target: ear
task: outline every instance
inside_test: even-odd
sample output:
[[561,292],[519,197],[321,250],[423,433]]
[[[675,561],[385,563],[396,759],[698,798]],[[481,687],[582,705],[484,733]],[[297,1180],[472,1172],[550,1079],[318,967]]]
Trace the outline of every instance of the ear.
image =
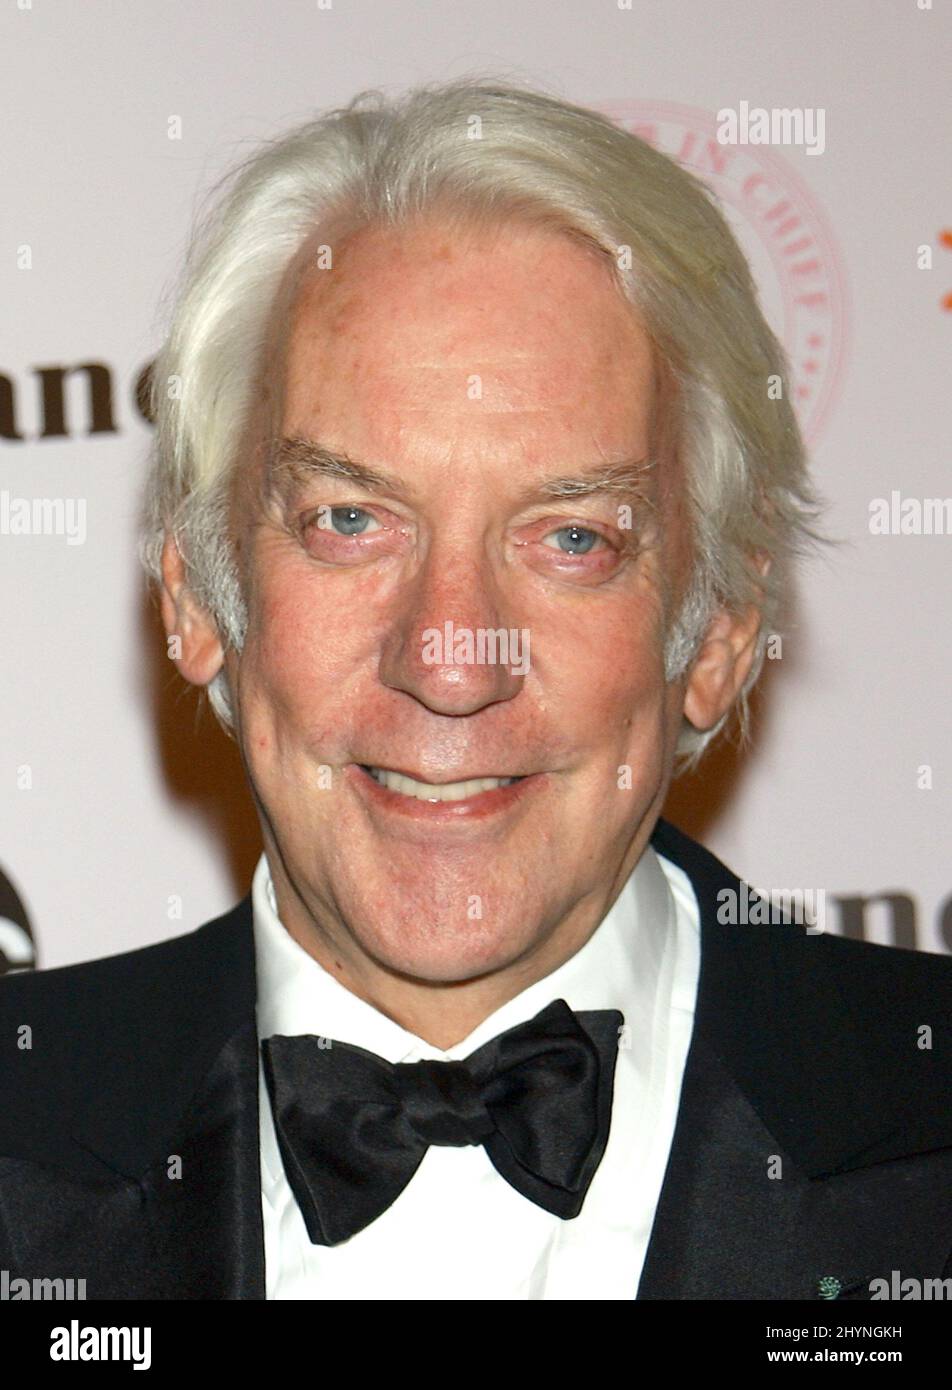
[[[696,729],[705,732],[714,727],[733,705],[752,667],[761,619],[761,610],[755,602],[740,615],[722,609],[711,622],[699,652],[687,677],[683,710],[685,716]],[[763,576],[769,569],[769,558],[760,555],[756,564]]]
[[171,655],[181,675],[190,683],[201,686],[207,685],[218,673],[223,664],[224,654],[215,623],[205,609],[196,602],[187,584],[184,562],[174,538],[168,533],[164,543],[161,562],[162,578],[160,605],[163,622],[167,635],[178,639],[174,647],[170,644]]

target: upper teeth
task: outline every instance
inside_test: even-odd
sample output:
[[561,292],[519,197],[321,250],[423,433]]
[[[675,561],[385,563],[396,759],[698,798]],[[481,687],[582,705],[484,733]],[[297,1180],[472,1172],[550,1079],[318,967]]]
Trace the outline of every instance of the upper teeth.
[[432,784],[418,781],[402,774],[384,768],[368,767],[367,769],[377,782],[391,790],[420,799],[432,801],[453,801],[465,799],[482,792],[506,786],[519,779],[515,777],[487,777],[443,784]]

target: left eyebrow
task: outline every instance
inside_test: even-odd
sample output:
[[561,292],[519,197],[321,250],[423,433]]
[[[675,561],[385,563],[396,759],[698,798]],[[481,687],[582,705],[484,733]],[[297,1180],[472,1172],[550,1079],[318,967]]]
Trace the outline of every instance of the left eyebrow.
[[644,493],[646,481],[654,466],[653,460],[645,458],[640,460],[598,465],[577,475],[553,477],[531,487],[524,495],[524,501],[536,498],[573,498],[604,494],[623,496]]

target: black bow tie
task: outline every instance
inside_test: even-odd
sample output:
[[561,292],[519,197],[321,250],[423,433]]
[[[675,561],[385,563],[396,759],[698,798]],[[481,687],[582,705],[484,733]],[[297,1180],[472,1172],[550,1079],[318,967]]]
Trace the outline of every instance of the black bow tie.
[[382,1214],[409,1183],[430,1145],[483,1145],[496,1169],[522,1195],[565,1220],[577,1216],[604,1152],[610,1125],[614,1073],[623,1014],[613,1010],[573,1013],[564,1000],[556,1000],[531,1020],[506,1031],[461,1061],[424,1061],[392,1064],[357,1046],[314,1036],[275,1036],[262,1041],[263,1063],[284,1167],[313,1244],[334,1245],[358,1233]]

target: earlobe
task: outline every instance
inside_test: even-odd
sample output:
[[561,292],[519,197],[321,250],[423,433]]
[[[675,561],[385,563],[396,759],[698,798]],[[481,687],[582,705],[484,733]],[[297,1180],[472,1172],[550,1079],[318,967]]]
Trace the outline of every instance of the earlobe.
[[167,533],[162,554],[162,582],[160,594],[160,609],[167,637],[178,639],[174,644],[170,642],[170,654],[183,678],[195,685],[206,686],[223,667],[224,653],[214,621],[204,608],[196,601],[187,584],[184,561],[173,537]]
[[[756,599],[740,614],[722,608],[713,619],[687,679],[683,712],[690,723],[702,733],[714,728],[734,704],[751,671],[763,620],[763,589],[757,585]],[[751,559],[763,581],[771,570],[771,557],[765,552],[757,549]]]
[[740,692],[752,667],[760,625],[760,612],[753,604],[742,616],[722,610],[711,623],[699,653],[688,676],[685,690],[684,715],[697,730],[705,732],[714,727],[730,709]]

